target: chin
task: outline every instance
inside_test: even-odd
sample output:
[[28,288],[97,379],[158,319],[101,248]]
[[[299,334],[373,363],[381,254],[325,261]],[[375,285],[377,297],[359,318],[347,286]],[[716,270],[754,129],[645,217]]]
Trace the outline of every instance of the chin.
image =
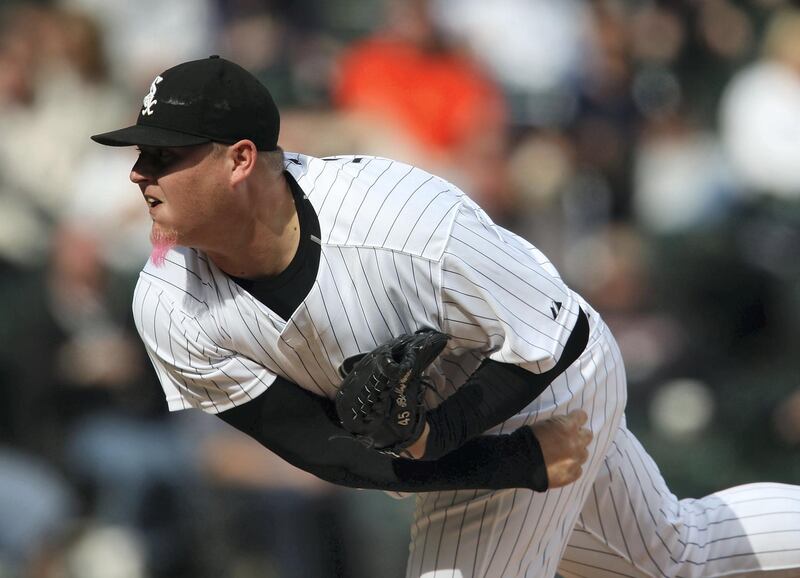
[[157,267],[163,266],[165,262],[167,253],[179,243],[179,236],[176,230],[164,227],[154,223],[151,231],[150,240],[152,245],[151,260]]

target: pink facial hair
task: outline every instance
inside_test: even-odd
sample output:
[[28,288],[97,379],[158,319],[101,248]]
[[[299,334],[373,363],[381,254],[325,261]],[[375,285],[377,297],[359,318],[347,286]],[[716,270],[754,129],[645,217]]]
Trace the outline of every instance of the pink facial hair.
[[164,231],[154,228],[151,233],[150,237],[152,248],[150,259],[156,267],[160,267],[164,265],[166,255],[176,244],[176,236],[174,232],[170,231]]

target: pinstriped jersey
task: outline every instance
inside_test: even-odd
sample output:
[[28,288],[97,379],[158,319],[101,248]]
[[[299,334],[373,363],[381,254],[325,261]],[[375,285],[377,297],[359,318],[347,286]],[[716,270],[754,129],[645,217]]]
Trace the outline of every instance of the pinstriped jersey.
[[550,262],[530,243],[493,223],[486,213],[454,185],[423,170],[390,159],[362,156],[346,156],[321,159],[286,153],[285,168],[293,176],[319,216],[321,261],[312,289],[288,320],[280,317],[229,278],[200,250],[178,247],[170,251],[162,267],[148,262],[139,276],[133,303],[136,325],[162,385],[170,409],[198,408],[213,414],[242,404],[264,392],[278,375],[316,394],[333,397],[340,380],[339,367],[346,358],[368,351],[395,336],[429,327],[451,335],[447,348],[428,371],[439,395],[428,394],[431,407],[454,392],[486,357],[519,365],[537,373],[550,369],[558,359],[575,322],[582,300],[565,285]]

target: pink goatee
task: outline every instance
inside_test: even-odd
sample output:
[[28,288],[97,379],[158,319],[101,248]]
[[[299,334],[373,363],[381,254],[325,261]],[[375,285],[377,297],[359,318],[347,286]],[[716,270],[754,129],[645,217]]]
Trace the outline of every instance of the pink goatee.
[[150,258],[153,263],[156,267],[161,267],[164,265],[167,253],[176,245],[176,232],[169,230],[166,231],[162,229],[154,227],[151,232],[150,238],[152,246],[152,250]]

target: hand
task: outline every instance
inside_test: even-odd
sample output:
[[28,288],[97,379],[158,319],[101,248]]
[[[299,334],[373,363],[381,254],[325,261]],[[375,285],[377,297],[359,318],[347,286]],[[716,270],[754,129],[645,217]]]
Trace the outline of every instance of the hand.
[[334,403],[342,427],[366,447],[395,456],[406,456],[410,445],[420,442],[424,451],[425,444],[419,440],[427,424],[424,394],[428,386],[424,372],[447,345],[448,335],[432,330],[420,330],[412,335],[404,334],[377,347],[359,359],[344,377],[335,396]]
[[430,427],[426,421],[423,431],[419,438],[405,450],[405,457],[412,459],[420,459],[425,453],[427,445],[427,441],[430,431]]
[[593,433],[584,426],[589,418],[584,410],[577,410],[564,415],[556,416],[530,426],[540,444],[548,474],[548,489],[556,488],[564,486],[578,479],[582,473],[582,466],[588,458],[588,446],[593,438]]

